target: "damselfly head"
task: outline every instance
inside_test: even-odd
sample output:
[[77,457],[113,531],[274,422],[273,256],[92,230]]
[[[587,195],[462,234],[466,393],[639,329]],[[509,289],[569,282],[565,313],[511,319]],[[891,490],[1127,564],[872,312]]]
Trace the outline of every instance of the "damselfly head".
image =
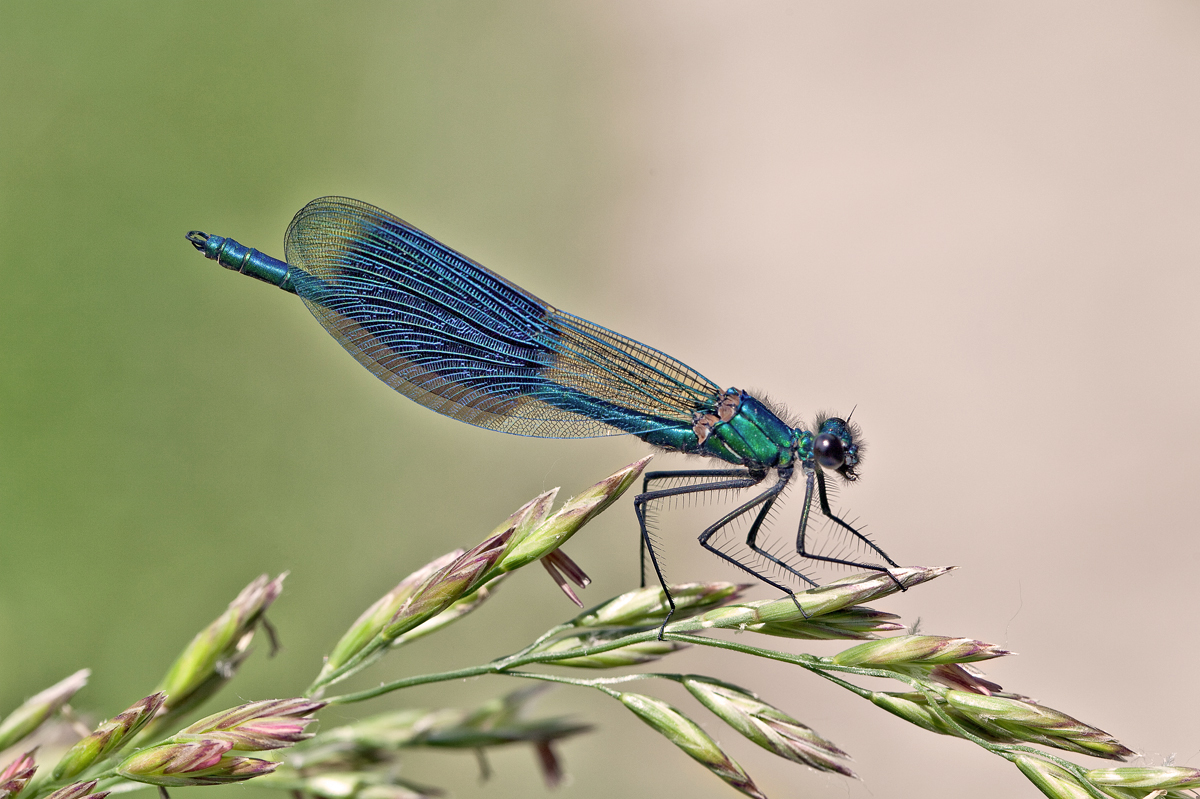
[[838,473],[844,480],[852,482],[858,479],[857,468],[861,462],[864,445],[859,441],[860,433],[858,426],[838,417],[825,417],[823,414],[816,419],[817,434],[813,443],[813,457],[819,467]]

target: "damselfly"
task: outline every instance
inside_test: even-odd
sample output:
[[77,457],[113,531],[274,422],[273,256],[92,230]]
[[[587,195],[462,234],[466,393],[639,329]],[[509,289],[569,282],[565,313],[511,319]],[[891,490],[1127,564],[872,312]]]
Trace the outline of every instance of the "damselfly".
[[[813,587],[818,584],[788,560],[759,543],[765,519],[797,470],[804,481],[805,493],[794,554],[815,561],[882,571],[897,564],[859,530],[835,514],[830,508],[827,473],[854,482],[861,458],[857,427],[838,417],[818,418],[811,429],[786,423],[776,411],[744,390],[722,388],[671,356],[550,305],[387,212],[351,198],[329,197],[312,201],[297,214],[286,232],[285,263],[229,239],[192,230],[187,237],[198,250],[227,268],[260,279],[299,296],[326,330],[367,369],[400,393],[437,412],[480,427],[524,436],[580,438],[629,433],[661,449],[712,458],[732,465],[728,468],[648,472],[634,504],[641,532],[643,586],[647,552],[673,612],[674,607],[648,525],[647,506],[666,498],[755,487],[774,472],[775,482],[710,525],[698,536],[701,546],[795,599],[794,591],[782,581],[788,574]],[[887,563],[873,564],[805,548],[813,497],[830,523]],[[778,570],[769,576],[746,559],[723,550],[712,538],[741,518],[751,520],[745,542],[751,552]]]

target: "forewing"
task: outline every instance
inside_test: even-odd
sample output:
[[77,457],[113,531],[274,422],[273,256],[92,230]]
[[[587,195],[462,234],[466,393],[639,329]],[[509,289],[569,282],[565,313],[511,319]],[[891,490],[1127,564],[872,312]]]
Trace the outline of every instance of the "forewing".
[[297,291],[319,321],[359,362],[397,391],[440,413],[474,425],[521,435],[568,438],[644,432],[689,422],[693,411],[711,408],[718,388],[670,356],[546,305],[541,300],[385,211],[352,199],[332,197],[312,201],[295,216],[286,235],[286,261],[315,280],[297,276]]

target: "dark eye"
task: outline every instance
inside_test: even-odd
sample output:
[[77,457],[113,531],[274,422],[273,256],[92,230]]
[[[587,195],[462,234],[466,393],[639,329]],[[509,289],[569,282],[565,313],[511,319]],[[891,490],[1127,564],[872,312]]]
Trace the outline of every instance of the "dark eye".
[[836,436],[830,433],[822,433],[816,437],[813,447],[816,461],[822,468],[837,470],[845,463],[845,451],[842,441]]

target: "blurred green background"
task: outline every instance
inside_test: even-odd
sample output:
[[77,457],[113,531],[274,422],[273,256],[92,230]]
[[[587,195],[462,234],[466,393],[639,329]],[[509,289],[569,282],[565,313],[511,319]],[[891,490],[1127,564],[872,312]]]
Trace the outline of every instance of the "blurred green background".
[[[842,496],[901,563],[962,564],[960,574],[889,604],[929,632],[981,637],[1025,654],[987,670],[1005,684],[1104,727],[1157,763],[1170,753],[1196,766],[1194,635],[1198,455],[1197,213],[1200,209],[1200,15],[1191,3],[733,4],[703,3],[0,3],[0,712],[79,667],[95,672],[77,707],[105,718],[149,691],[179,649],[258,573],[292,572],[271,615],[286,648],[273,662],[260,650],[213,707],[301,691],[350,620],[412,568],[455,546],[470,546],[527,498],[558,484],[568,496],[645,453],[636,439],[560,442],[497,435],[439,417],[391,392],[346,355],[293,297],[215,267],[183,240],[189,228],[232,237],[280,258],[289,219],[310,198],[341,193],[385,207],[556,305],[664,349],[724,384],[769,391],[801,413],[857,407],[870,442],[863,484]],[[1034,795],[1016,771],[958,742],[934,739],[788,669],[687,653],[672,668],[716,673],[756,689],[853,752],[863,782],[850,783],[776,763],[704,720],[771,795],[962,796],[969,778],[972,796]],[[563,747],[572,796],[726,794],[730,792],[605,697],[559,690],[542,705],[600,723],[600,731]],[[513,578],[486,610],[369,672],[360,683],[478,662],[511,650],[572,611],[542,575]],[[635,518],[624,500],[568,547],[595,579],[593,602],[636,584]],[[499,755],[493,782],[481,786],[469,756],[417,755],[405,775],[468,796],[526,796],[542,792],[529,751]],[[737,578],[694,546],[690,515],[668,543],[672,579]],[[498,680],[415,691],[379,704],[471,705],[510,687]]]
[[[552,485],[579,490],[643,453],[633,440],[578,446],[488,434],[430,413],[394,394],[354,363],[293,298],[225,272],[199,256],[182,237],[192,227],[230,235],[282,258],[282,234],[293,213],[314,196],[338,193],[367,199],[396,212],[551,297],[595,293],[597,306],[617,303],[623,290],[605,275],[616,198],[632,186],[617,179],[619,158],[606,133],[606,40],[582,7],[358,3],[115,4],[90,6],[4,5],[1,27],[4,307],[0,322],[3,559],[9,576],[0,597],[0,707],[9,708],[45,681],[86,665],[95,671],[80,708],[108,716],[154,686],[178,649],[255,575],[291,570],[284,597],[271,613],[286,648],[273,662],[257,655],[222,700],[296,694],[310,681],[324,654],[358,612],[414,567],[456,546],[471,546],[521,503]],[[572,608],[565,600],[548,615],[522,611],[556,592],[544,577],[502,591],[492,620],[465,623],[455,651],[428,646],[369,675],[431,670],[487,659],[532,637]],[[587,566],[598,576],[610,570],[609,594],[625,588],[637,558],[631,511],[598,522],[592,535],[624,545],[594,547]],[[426,691],[424,701],[472,704],[508,686]],[[528,750],[498,774],[524,789],[540,784]],[[474,785],[474,761],[451,756],[426,769],[428,783],[453,764]]]

